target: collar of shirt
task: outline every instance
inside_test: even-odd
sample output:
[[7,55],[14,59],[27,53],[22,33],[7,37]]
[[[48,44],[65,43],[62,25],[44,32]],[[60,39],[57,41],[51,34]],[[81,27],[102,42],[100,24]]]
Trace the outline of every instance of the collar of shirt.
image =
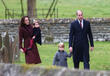
[[[82,27],[83,29],[83,20],[81,21]],[[78,19],[79,24],[80,24],[80,20]]]

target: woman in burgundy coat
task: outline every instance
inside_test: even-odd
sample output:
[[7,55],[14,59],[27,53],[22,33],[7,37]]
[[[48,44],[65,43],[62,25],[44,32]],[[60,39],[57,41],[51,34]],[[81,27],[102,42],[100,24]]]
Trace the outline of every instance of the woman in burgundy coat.
[[[33,44],[32,49],[28,50],[23,51],[25,50],[22,48],[28,48],[30,44],[30,40],[32,39],[33,28],[30,24],[30,21],[28,16],[24,16],[23,18],[22,16],[21,23],[19,29],[19,47],[21,51],[25,53],[25,57],[27,65],[28,64],[36,64],[41,63],[40,57],[38,51],[37,47],[35,43]],[[24,38],[24,47],[22,47],[22,41]]]

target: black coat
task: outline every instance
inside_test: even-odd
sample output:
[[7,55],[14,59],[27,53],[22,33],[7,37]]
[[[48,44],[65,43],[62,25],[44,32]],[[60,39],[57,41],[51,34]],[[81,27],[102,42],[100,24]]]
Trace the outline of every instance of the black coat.
[[41,45],[42,43],[41,32],[40,28],[33,28],[33,35],[31,36],[35,36],[34,43],[36,43],[36,42]]
[[85,61],[83,60],[89,61],[89,42],[90,40],[90,45],[93,47],[94,46],[92,32],[91,31],[90,22],[83,19],[83,29],[81,28],[79,23],[78,20],[75,20],[75,21],[71,23],[69,37],[69,47],[73,47],[73,60],[76,61]]

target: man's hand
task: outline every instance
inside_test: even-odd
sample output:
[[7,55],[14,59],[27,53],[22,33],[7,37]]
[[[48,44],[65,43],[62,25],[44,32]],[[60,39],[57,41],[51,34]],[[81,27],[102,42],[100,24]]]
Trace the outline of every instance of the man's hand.
[[70,46],[69,51],[72,52],[72,47],[71,48]]
[[94,49],[94,47],[90,47],[90,50],[93,51]]

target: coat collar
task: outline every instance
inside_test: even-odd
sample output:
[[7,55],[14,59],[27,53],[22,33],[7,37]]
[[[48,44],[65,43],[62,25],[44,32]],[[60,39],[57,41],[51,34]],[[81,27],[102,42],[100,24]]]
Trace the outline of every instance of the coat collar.
[[62,51],[58,50],[58,52],[64,52],[64,50]]

